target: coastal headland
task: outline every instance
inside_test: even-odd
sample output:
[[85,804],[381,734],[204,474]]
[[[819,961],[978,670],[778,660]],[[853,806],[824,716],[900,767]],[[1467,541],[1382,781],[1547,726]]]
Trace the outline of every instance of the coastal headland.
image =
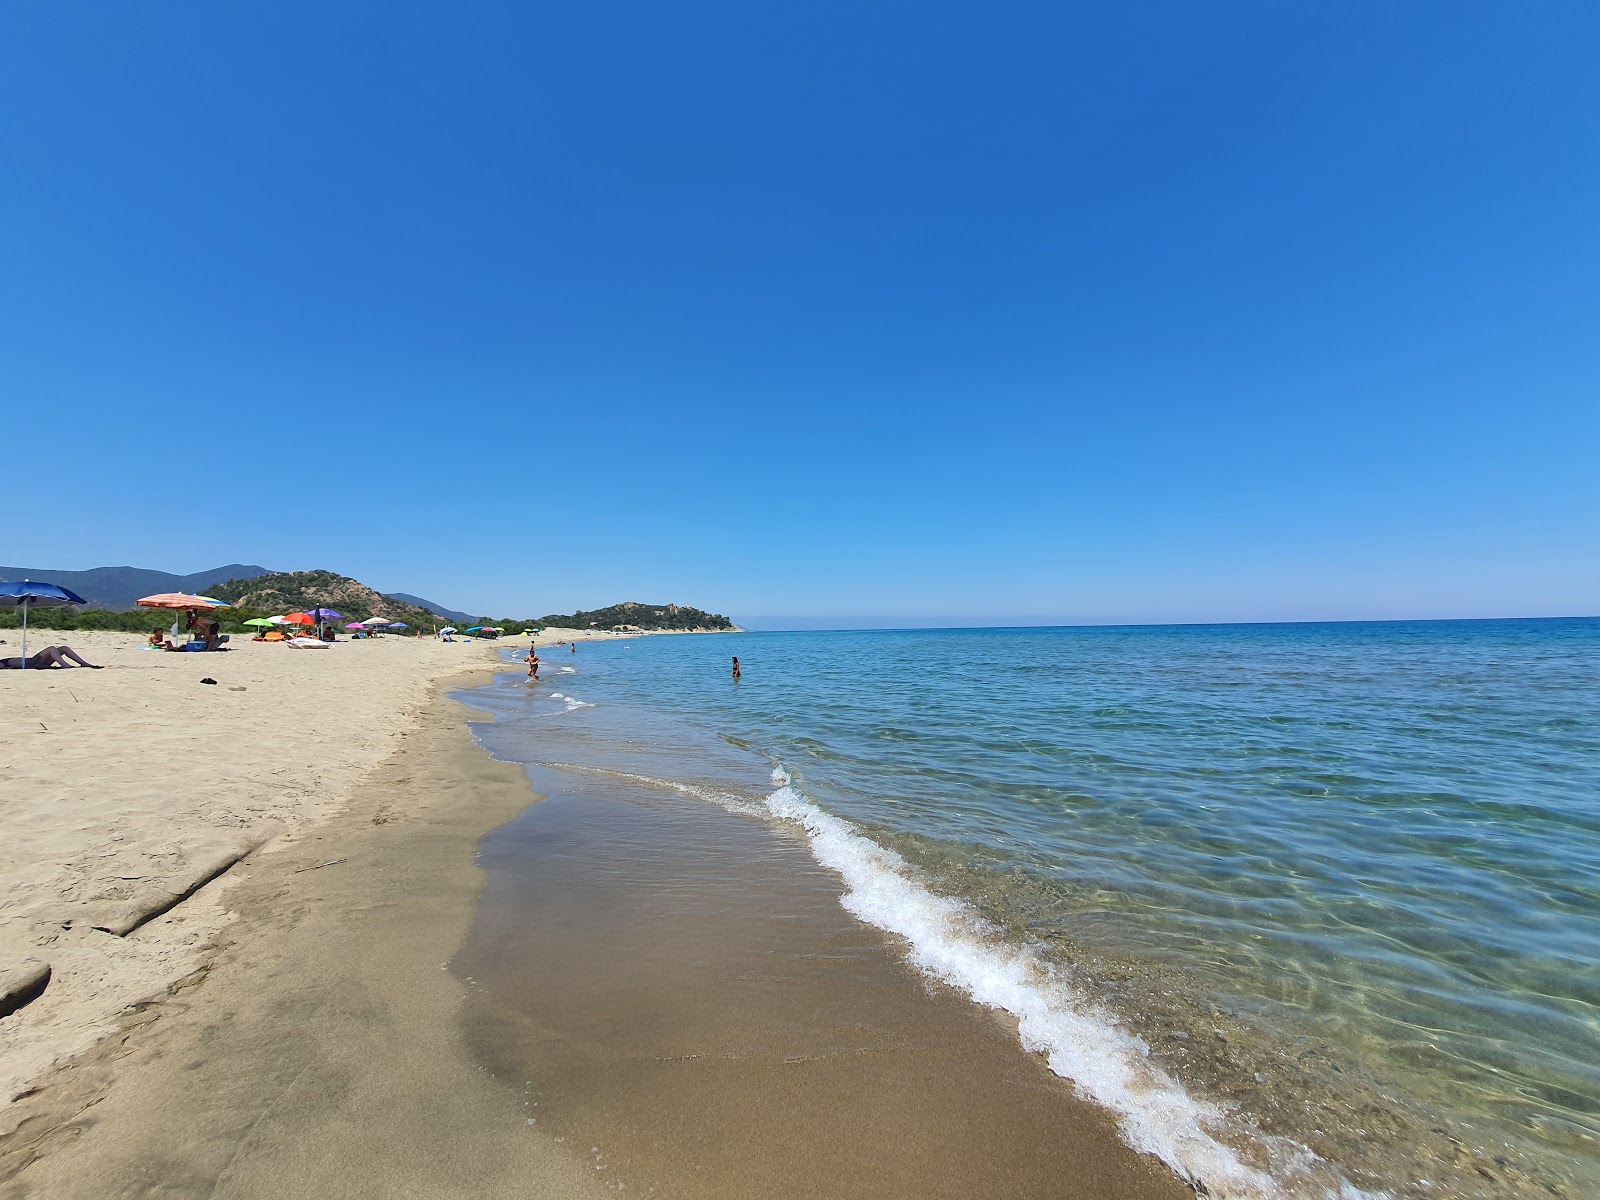
[[[142,652],[129,634],[77,632],[71,644],[107,669],[10,677],[0,745],[4,750],[8,837],[0,864],[0,954],[35,974],[0,1025],[0,1195],[9,1200],[138,1196],[574,1196],[614,1194],[620,1183],[588,1150],[528,1117],[517,1081],[479,1051],[462,1018],[471,983],[446,969],[471,932],[485,877],[474,856],[482,836],[539,800],[520,766],[496,761],[475,744],[448,690],[488,681],[496,669],[493,646],[391,637],[312,653],[249,642],[221,656]],[[953,996],[928,995],[906,969],[904,993],[873,1007],[885,1022],[927,1022],[921,1039],[829,1059],[826,1095],[869,1111],[896,1105],[910,1116],[897,1129],[954,1154],[974,1132],[969,1108],[929,1085],[948,1057],[976,1087],[1050,1092],[1059,1150],[1018,1194],[1177,1200],[1191,1191],[1118,1140],[1110,1120],[1017,1051],[1009,1035],[967,1040],[994,1019]],[[704,1076],[676,1119],[695,1127],[721,1084]],[[889,941],[862,927],[855,934],[883,972],[894,970]],[[662,1194],[701,1195],[681,1160],[664,1175]],[[814,1194],[865,1194],[831,1185],[820,1145]],[[542,643],[605,636],[549,629]],[[818,917],[835,935],[852,920],[839,912]],[[943,1194],[904,1182],[887,1194]],[[793,1069],[776,1057],[769,1078]],[[904,1145],[889,1157],[915,1162]]]

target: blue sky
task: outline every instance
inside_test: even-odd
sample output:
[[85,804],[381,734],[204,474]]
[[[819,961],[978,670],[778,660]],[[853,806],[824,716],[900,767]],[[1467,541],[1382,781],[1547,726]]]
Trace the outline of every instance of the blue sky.
[[333,570],[472,610],[516,616],[635,599],[694,603],[739,617],[1135,621],[1570,614],[1600,612],[1600,89],[1594,71],[1600,8],[1591,3],[1040,3],[141,5],[17,2],[0,13],[0,383],[16,443],[0,561],[74,569],[122,563],[186,572],[230,561]]

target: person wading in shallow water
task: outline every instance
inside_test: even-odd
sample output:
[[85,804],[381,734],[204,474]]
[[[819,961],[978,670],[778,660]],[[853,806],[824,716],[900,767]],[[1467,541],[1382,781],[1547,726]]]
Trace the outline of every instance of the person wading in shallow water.
[[741,676],[741,668],[737,656],[732,656],[732,678],[737,681]]
[[529,652],[525,660],[528,665],[528,678],[537,680],[540,661],[535,648],[530,647]]

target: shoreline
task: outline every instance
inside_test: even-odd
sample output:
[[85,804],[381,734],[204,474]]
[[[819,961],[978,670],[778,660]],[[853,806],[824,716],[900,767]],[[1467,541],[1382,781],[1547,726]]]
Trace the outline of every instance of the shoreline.
[[642,780],[536,765],[528,770],[543,800],[486,836],[479,855],[489,874],[471,933],[451,967],[470,987],[462,1017],[464,1033],[493,1074],[519,1085],[525,1113],[592,1154],[595,1166],[631,1191],[708,1200],[775,1200],[795,1196],[913,1200],[996,1195],[1074,1200],[1186,1200],[1195,1194],[1155,1158],[1128,1147],[1110,1111],[1081,1097],[1040,1055],[1021,1052],[1013,1022],[954,988],[928,983],[906,959],[904,946],[841,906],[839,880],[791,829]]
[[[461,1021],[471,986],[445,969],[472,932],[487,876],[475,859],[483,837],[542,800],[519,765],[495,760],[473,737],[465,722],[492,718],[450,696],[516,670],[491,642],[486,661],[435,679],[392,753],[358,782],[338,814],[309,822],[267,853],[249,856],[133,937],[184,923],[191,905],[225,912],[226,924],[198,949],[195,969],[121,1011],[110,1034],[40,1079],[13,1104],[0,1139],[0,1197],[10,1200],[147,1195],[156,1186],[171,1194],[262,1196],[338,1193],[344,1187],[376,1194],[609,1195],[591,1160],[526,1121],[516,1081],[497,1079],[474,1052]],[[1153,1161],[1133,1159],[1101,1110],[1090,1106],[1061,1133],[1132,1195],[1193,1194]],[[989,1022],[992,1017],[963,1000],[947,1003],[962,1021]],[[1039,1066],[1008,1043],[1004,1062],[1014,1070]],[[864,1061],[846,1071],[867,1082]]]
[[[969,992],[975,1004],[1027,1018],[1016,1050],[1048,1048],[1052,1067],[1125,1118],[1127,1137],[1218,1194],[1324,1196],[1357,1189],[1420,1196],[1585,1195],[1583,1154],[1565,1156],[1555,1136],[1541,1143],[1481,1120],[1467,1106],[1430,1105],[1434,1095],[1408,1079],[1399,1061],[1344,1055],[1338,1027],[1324,1030],[1236,1000],[1206,966],[1148,952],[1164,930],[1158,915],[1099,913],[1032,877],[986,869],[982,853],[964,856],[901,818],[896,802],[921,815],[920,802],[893,772],[937,759],[880,745],[876,730],[897,731],[896,713],[855,707],[831,664],[855,659],[837,648],[785,658],[775,641],[741,688],[729,688],[711,648],[666,643],[595,656],[586,672],[557,684],[573,695],[546,697],[505,677],[487,695],[501,722],[479,729],[479,740],[499,756],[528,763],[536,781],[545,769],[583,771],[591,798],[609,795],[613,778],[712,801],[805,835],[817,862],[840,872],[843,907],[908,945],[910,958],[935,986],[951,984]],[[1106,855],[1141,851],[1139,838],[1107,844]],[[826,681],[794,701],[791,691],[804,676]],[[555,819],[541,811],[527,814],[530,828]],[[982,781],[963,776],[976,790],[981,815]],[[528,905],[525,920],[537,920],[541,906]],[[539,1006],[558,1009],[559,995]]]

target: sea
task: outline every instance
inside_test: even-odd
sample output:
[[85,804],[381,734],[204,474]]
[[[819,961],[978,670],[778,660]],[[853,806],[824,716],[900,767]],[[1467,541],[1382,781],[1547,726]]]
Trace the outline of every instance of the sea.
[[1109,1111],[1122,1138],[1213,1196],[1600,1196],[1600,618],[1524,620],[766,633],[625,638],[545,649],[541,682],[529,683],[519,665],[460,698],[495,715],[472,728],[496,757],[667,793],[789,831],[824,872],[846,912],[889,938],[910,970],[1011,1021],[1018,1055],[1038,1055],[1075,1094]]

